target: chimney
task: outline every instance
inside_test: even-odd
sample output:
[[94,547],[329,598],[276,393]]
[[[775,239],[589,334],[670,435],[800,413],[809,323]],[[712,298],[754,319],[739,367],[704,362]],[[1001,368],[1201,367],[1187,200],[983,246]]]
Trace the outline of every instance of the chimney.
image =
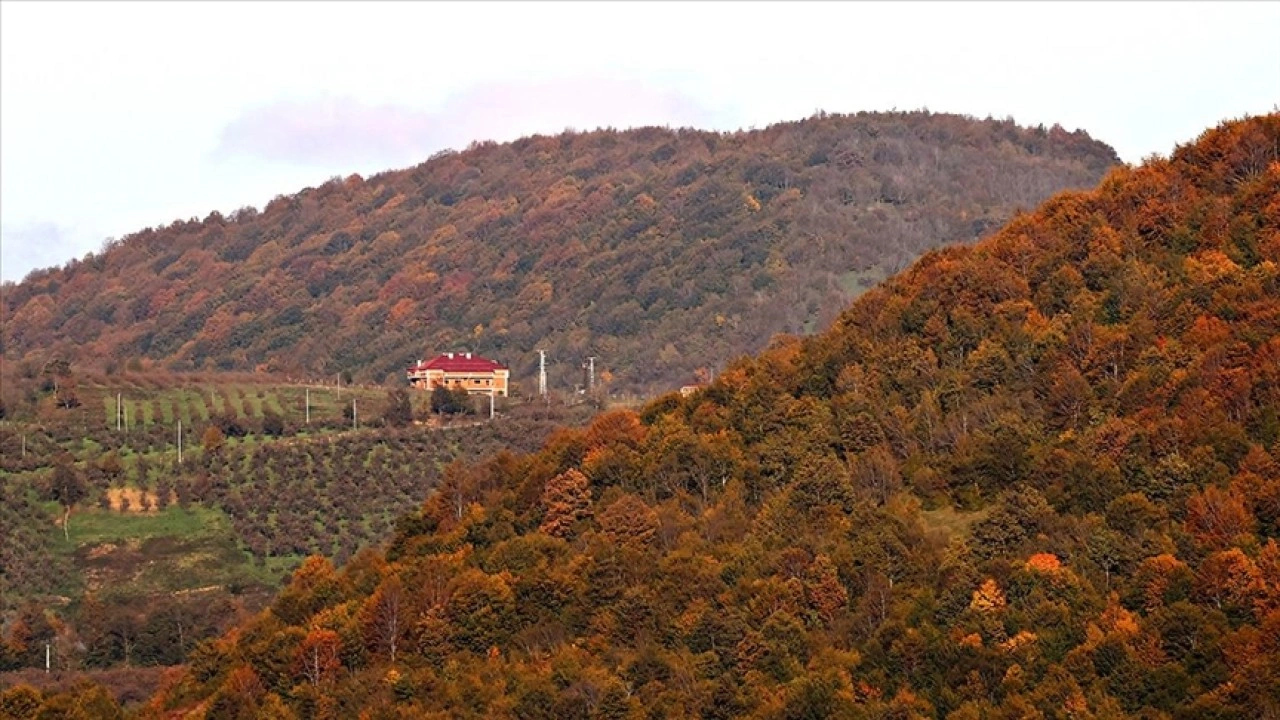
[[470,352],[466,352],[468,353],[465,353],[465,358],[467,359],[471,359],[472,355]]
[[449,352],[445,354],[447,355],[448,359],[452,359],[454,358],[454,354],[453,352]]

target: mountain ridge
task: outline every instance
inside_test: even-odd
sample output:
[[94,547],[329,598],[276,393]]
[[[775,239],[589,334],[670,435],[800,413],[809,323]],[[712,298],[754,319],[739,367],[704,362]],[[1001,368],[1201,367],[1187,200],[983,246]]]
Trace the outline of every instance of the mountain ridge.
[[738,134],[652,128],[528,137],[509,143],[476,143],[462,152],[443,152],[413,168],[328,182],[253,208],[133,233],[89,257],[6,284],[4,353],[10,360],[31,352],[166,366],[171,369],[276,370],[292,374],[332,375],[346,370],[364,382],[395,380],[406,362],[424,353],[464,348],[503,357],[521,377],[532,371],[535,345],[553,351],[553,382],[568,388],[576,378],[579,355],[598,354],[618,390],[650,392],[682,384],[697,370],[760,347],[777,332],[807,332],[824,326],[845,301],[932,246],[975,239],[1023,206],[1032,206],[1058,189],[1091,186],[1117,159],[1113,150],[1080,131],[1019,127],[1010,122],[921,112],[824,115]]

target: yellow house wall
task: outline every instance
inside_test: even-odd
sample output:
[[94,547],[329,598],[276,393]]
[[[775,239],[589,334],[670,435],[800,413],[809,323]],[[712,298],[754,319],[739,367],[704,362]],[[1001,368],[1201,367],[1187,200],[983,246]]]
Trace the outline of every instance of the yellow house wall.
[[453,389],[460,387],[476,394],[487,394],[492,390],[499,396],[509,396],[509,370],[500,370],[490,373],[452,373],[436,370],[428,370],[421,376],[412,378],[410,382],[415,386],[430,390],[442,386]]

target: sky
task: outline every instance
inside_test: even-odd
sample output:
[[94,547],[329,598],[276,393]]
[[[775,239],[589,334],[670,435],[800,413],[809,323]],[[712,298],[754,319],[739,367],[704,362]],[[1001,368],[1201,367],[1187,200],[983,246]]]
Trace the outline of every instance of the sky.
[[536,133],[658,125],[730,131],[831,112],[927,109],[1085,130],[1131,163],[1169,151],[1223,120],[1277,111],[1280,94],[1280,2],[1227,3],[633,2],[500,3],[330,2],[92,3],[0,1],[0,280],[18,281],[34,268],[57,265],[100,249],[107,238],[267,202],[339,176],[410,167],[442,149],[462,149],[476,139],[505,141]]

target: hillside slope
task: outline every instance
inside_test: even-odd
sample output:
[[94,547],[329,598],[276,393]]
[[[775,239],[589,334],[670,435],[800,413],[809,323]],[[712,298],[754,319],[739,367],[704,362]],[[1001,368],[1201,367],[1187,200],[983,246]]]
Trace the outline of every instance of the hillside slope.
[[67,267],[36,272],[3,291],[5,357],[61,355],[75,361],[150,359],[174,370],[268,368],[298,375],[353,374],[358,381],[382,382],[425,353],[466,347],[511,363],[518,380],[532,376],[539,348],[550,351],[554,386],[571,387],[586,355],[596,355],[613,388],[632,391],[666,390],[743,353],[759,351],[776,332],[801,333],[825,327],[851,297],[934,246],[972,241],[1060,189],[1091,187],[1117,159],[1112,149],[1083,134],[924,112],[822,116],[734,134],[652,128],[543,136],[443,153],[412,169],[329,182],[253,209],[141,231]]
[[339,572],[319,557],[306,563],[267,613],[193,655],[187,674],[156,697],[153,710],[201,706],[213,717],[498,717],[502,718],[807,717],[1263,717],[1280,702],[1280,544],[1280,416],[1280,114],[1224,124],[1166,159],[1112,172],[1094,192],[1059,195],[977,246],[938,250],[853,304],[825,335],[780,342],[762,355],[734,363],[713,386],[685,400],[670,394],[637,414],[607,413],[585,430],[561,432],[535,455],[499,457],[454,476],[406,522],[385,556],[360,555]]

